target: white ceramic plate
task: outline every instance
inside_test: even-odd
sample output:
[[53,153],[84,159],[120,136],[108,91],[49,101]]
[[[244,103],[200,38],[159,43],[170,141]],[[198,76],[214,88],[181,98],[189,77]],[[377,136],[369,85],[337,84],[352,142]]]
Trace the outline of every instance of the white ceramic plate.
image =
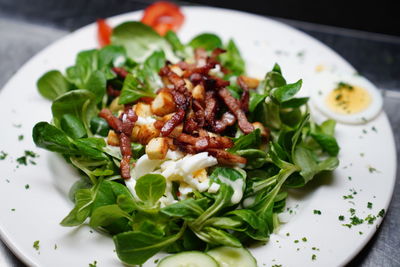
[[[78,228],[64,228],[58,224],[73,206],[67,196],[70,185],[77,179],[77,174],[55,154],[35,148],[31,138],[31,129],[37,121],[51,121],[50,102],[42,98],[36,90],[36,80],[49,69],[63,70],[74,62],[75,55],[81,50],[96,47],[96,25],[89,25],[65,37],[48,47],[25,64],[0,93],[0,120],[2,124],[0,149],[10,154],[0,162],[0,232],[2,238],[18,257],[28,264],[36,266],[87,266],[95,261],[101,266],[122,266],[115,253],[112,240],[83,226]],[[368,124],[358,126],[338,125],[337,136],[340,147],[340,165],[331,177],[325,177],[301,190],[292,192],[287,205],[291,210],[282,216],[287,221],[266,245],[251,250],[261,267],[279,264],[286,266],[336,266],[345,264],[355,256],[372,236],[380,222],[380,217],[371,225],[366,223],[350,228],[342,226],[350,218],[349,208],[355,208],[357,216],[364,218],[369,214],[377,214],[380,209],[388,207],[394,185],[396,166],[395,146],[391,129],[386,116],[383,112]],[[187,19],[179,34],[184,41],[201,32],[215,32],[225,40],[234,38],[247,62],[251,74],[262,77],[266,71],[270,70],[275,62],[279,62],[288,81],[293,82],[300,78],[304,79],[303,94],[307,95],[313,88],[312,78],[318,66],[326,71],[355,72],[349,64],[327,47],[299,31],[269,19],[240,12],[214,8],[190,7],[182,9]],[[27,148],[41,155],[36,161],[37,165],[17,166],[16,160]],[[124,21],[140,19],[141,11],[114,17],[108,21],[114,26]],[[354,198],[345,200],[342,196],[352,194],[351,189],[356,191]],[[157,255],[144,266],[154,266],[153,260],[163,255]],[[314,111],[314,118],[321,121],[323,116]],[[33,249],[33,242],[39,240],[39,250]],[[338,221],[338,215],[345,215],[345,222]],[[20,134],[24,134],[24,140],[17,141]],[[372,209],[367,208],[367,202],[373,203]],[[321,215],[314,214],[313,210],[321,210]],[[304,236],[308,242],[301,241]],[[312,260],[313,253],[317,259]],[[24,188],[29,183],[29,189]]]

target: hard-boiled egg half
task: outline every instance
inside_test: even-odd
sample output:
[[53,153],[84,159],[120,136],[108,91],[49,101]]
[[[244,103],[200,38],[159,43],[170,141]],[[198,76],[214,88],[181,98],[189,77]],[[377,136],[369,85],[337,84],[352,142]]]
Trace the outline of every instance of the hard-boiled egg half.
[[326,116],[342,123],[353,124],[360,124],[365,123],[373,119],[378,115],[382,108],[383,102],[381,94],[375,86],[368,80],[358,75],[331,73],[321,73],[314,76],[313,79],[313,85],[311,96],[312,103]]

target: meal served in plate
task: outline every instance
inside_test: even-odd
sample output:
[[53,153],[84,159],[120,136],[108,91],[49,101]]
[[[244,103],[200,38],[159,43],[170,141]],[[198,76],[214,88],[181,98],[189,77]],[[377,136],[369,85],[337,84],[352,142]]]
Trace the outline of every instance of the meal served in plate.
[[177,30],[184,20],[179,8],[163,1],[151,6],[145,12],[142,22],[126,22],[112,29],[103,20],[99,21],[99,39],[103,48],[83,51],[77,55],[75,65],[67,68],[64,74],[56,70],[48,71],[38,81],[39,93],[52,101],[53,122],[38,122],[33,129],[33,138],[37,146],[60,154],[83,175],[71,190],[76,205],[62,222],[62,226],[77,226],[87,222],[95,229],[112,235],[118,257],[126,264],[142,264],[161,250],[175,254],[160,261],[159,266],[255,266],[257,262],[244,247],[250,244],[266,242],[280,224],[278,214],[283,211],[288,188],[300,188],[321,172],[334,170],[338,165],[339,147],[334,136],[335,121],[331,120],[318,124],[310,119],[307,97],[296,97],[303,81],[287,82],[278,63],[260,80],[246,75],[245,63],[234,41],[223,43],[219,37],[208,32],[194,37],[188,44],[183,44],[172,30]]

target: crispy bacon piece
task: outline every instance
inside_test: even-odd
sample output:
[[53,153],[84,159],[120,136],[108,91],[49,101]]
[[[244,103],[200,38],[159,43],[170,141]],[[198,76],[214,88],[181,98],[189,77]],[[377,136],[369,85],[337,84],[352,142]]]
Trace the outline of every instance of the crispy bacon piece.
[[236,117],[230,112],[225,112],[220,120],[216,120],[214,125],[213,127],[213,131],[219,133],[223,132],[227,127],[234,125],[236,121]]
[[218,107],[217,106],[218,103],[217,102],[216,95],[215,91],[208,91],[206,92],[205,103],[205,108],[204,112],[205,116],[205,121],[206,119],[207,124],[211,126],[214,125],[215,117],[216,112]]
[[195,130],[197,130],[199,126],[198,125],[194,117],[195,116],[189,116],[191,117],[187,118],[184,124],[184,132],[192,134]]
[[178,139],[173,139],[173,144],[177,147],[182,151],[186,153],[192,154],[196,154],[197,152],[194,146],[189,144],[180,142]]
[[187,109],[190,103],[189,98],[190,97],[187,97],[182,93],[176,90],[170,90],[171,95],[172,94],[175,104],[177,107],[182,109],[185,110]]
[[241,75],[237,78],[237,82],[239,86],[243,89],[243,92],[240,100],[240,104],[243,111],[246,113],[249,111],[249,101],[250,97],[249,92],[249,88],[243,79]]
[[155,128],[159,130],[164,126],[165,122],[161,120],[156,120],[153,125],[154,125]]
[[227,137],[220,137],[222,136],[214,137],[204,136],[196,137],[186,134],[182,133],[182,134],[178,136],[177,140],[182,143],[193,145],[197,152],[203,151],[209,148],[215,148],[222,149],[229,148],[233,146],[233,144],[232,140]]
[[185,72],[183,76],[185,77],[183,78],[189,78],[192,74],[197,73],[201,75],[207,75],[210,70],[214,68],[217,63],[216,61],[210,61],[200,67],[197,67],[190,70],[190,69]]
[[165,123],[161,129],[161,135],[164,137],[168,136],[173,130],[176,126],[183,122],[183,121],[185,117],[185,110],[181,109],[180,109],[166,122]]
[[191,70],[195,68],[196,66],[195,64],[191,64],[184,61],[181,61],[176,64],[180,67],[178,68],[181,68],[183,70]]
[[167,77],[170,82],[174,85],[175,89],[181,92],[185,91],[186,89],[185,85],[185,81],[169,68],[169,66],[164,66],[160,71],[159,75]]
[[129,137],[131,136],[132,130],[134,126],[134,123],[137,121],[138,117],[135,113],[130,105],[126,105],[124,111],[121,115],[120,118],[122,122],[122,132]]
[[199,101],[198,100],[194,100],[192,103],[192,108],[195,114],[194,119],[196,122],[199,128],[203,128],[205,124],[205,111],[203,107]]
[[238,121],[238,125],[239,127],[243,132],[243,133],[247,134],[251,133],[254,129],[254,126],[248,121],[246,116],[244,112],[241,108],[238,102],[230,93],[226,88],[222,89],[218,91],[219,96],[223,99],[224,103],[228,106],[229,110],[234,114]]
[[121,90],[114,89],[112,86],[113,85],[108,85],[107,88],[107,95],[115,97],[118,97],[120,95],[121,91]]
[[247,163],[247,159],[243,157],[230,153],[222,149],[209,148],[207,151],[209,154],[217,158],[217,159],[220,163],[232,165],[233,164],[239,163],[240,164],[245,164]]
[[105,119],[108,123],[110,127],[114,129],[118,136],[119,140],[120,150],[122,155],[122,159],[120,165],[121,178],[128,179],[130,178],[130,160],[132,155],[131,148],[131,140],[130,138],[134,124],[138,118],[130,105],[126,105],[124,111],[119,118],[114,116],[109,109],[102,109],[99,116]]
[[216,48],[212,51],[211,58],[213,60],[217,60],[217,57],[221,54],[226,52],[226,50],[221,48]]
[[122,131],[122,124],[121,120],[120,120],[112,114],[112,112],[108,109],[103,108],[100,112],[99,115],[101,118],[105,119],[111,128],[112,128],[118,133]]
[[118,76],[121,78],[125,79],[126,77],[129,73],[123,68],[117,67],[113,67],[112,69],[117,75]]
[[204,78],[204,76],[198,73],[192,73],[189,78],[189,79],[192,83],[192,84],[196,85],[204,81],[203,76]]

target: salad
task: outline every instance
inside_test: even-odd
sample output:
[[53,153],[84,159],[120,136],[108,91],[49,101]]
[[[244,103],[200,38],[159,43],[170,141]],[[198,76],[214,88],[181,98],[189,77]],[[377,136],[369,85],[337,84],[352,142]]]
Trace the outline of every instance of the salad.
[[[181,42],[175,32],[183,22],[183,15],[177,6],[161,1],[146,9],[142,22],[125,22],[111,29],[104,20],[98,20],[99,40],[102,48],[83,51],[76,56],[75,64],[62,73],[57,70],[48,71],[37,81],[38,89],[42,96],[52,101],[52,122],[38,122],[33,129],[33,140],[37,146],[60,154],[81,173],[81,178],[69,191],[76,205],[60,224],[69,227],[88,223],[92,228],[110,235],[113,239],[119,259],[125,264],[140,265],[159,252],[163,251],[174,254],[158,262],[158,266],[257,266],[256,261],[244,247],[255,243],[266,242],[280,224],[278,215],[284,210],[288,189],[302,187],[321,172],[334,170],[338,165],[339,147],[334,136],[335,121],[329,120],[319,124],[311,120],[306,97],[296,97],[303,81],[287,82],[279,65],[275,64],[262,80],[247,76],[244,61],[234,40],[225,43],[214,33],[201,33],[187,43]],[[169,16],[168,22],[159,18]]]

